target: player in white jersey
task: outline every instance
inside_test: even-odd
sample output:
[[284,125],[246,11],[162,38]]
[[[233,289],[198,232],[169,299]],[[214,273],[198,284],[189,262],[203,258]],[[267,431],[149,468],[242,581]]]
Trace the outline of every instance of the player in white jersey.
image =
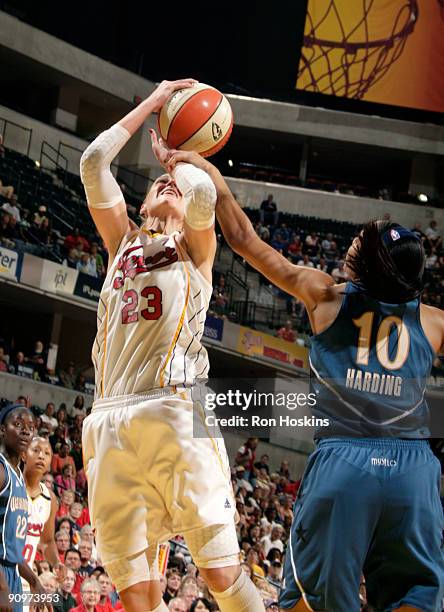
[[[193,406],[190,389],[195,380],[208,375],[208,358],[201,341],[206,313],[211,295],[211,273],[216,247],[214,216],[217,193],[209,175],[189,164],[179,164],[171,173],[159,177],[151,187],[140,210],[143,222],[140,228],[129,220],[123,195],[110,170],[110,163],[150,114],[159,110],[173,91],[194,85],[195,80],[164,81],[151,95],[119,122],[98,136],[82,155],[81,174],[91,214],[109,252],[109,264],[98,307],[98,329],[93,349],[93,358],[96,374],[96,394],[92,412],[83,423],[83,451],[89,491],[89,504],[99,555],[118,590],[126,612],[168,610],[161,597],[157,558],[157,544],[178,533],[183,534],[194,560],[213,593],[222,612],[264,612],[264,607],[257,590],[239,566],[239,550],[234,524],[235,506],[230,481],[229,466],[223,441],[210,438],[193,438]],[[152,132],[154,151],[163,165],[167,166],[167,152]]]
[[24,476],[29,503],[28,524],[25,545],[23,551],[24,560],[32,568],[39,543],[43,551],[44,557],[50,564],[60,583],[64,580],[66,573],[66,568],[60,561],[54,537],[55,529],[55,522],[58,505],[55,495],[46,486],[41,480],[50,468],[52,457],[52,451],[49,441],[42,437],[34,437],[29,446],[25,456]]

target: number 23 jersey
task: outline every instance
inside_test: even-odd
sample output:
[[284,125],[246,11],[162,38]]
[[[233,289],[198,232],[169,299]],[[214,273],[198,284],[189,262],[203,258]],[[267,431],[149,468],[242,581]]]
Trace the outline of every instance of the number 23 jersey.
[[183,244],[178,244],[178,233],[167,235],[153,234],[145,230],[134,230],[125,236],[109,269],[101,292],[97,315],[97,332],[92,351],[96,382],[95,399],[147,393],[151,390],[168,386],[193,384],[194,379],[207,377],[209,367],[207,352],[201,343],[206,315],[213,287],[195,267],[185,250]]

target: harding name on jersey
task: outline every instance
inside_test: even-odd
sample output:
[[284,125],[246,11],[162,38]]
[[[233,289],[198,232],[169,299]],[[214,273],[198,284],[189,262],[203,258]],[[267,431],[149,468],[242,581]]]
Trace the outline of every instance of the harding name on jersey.
[[346,387],[352,389],[376,394],[400,397],[402,389],[402,377],[383,374],[372,372],[364,372],[358,369],[348,368],[346,378]]

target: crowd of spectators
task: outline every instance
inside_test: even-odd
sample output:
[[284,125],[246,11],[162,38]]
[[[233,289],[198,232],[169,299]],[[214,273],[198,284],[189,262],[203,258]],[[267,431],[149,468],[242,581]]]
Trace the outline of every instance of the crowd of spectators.
[[[102,280],[106,274],[107,254],[92,225],[83,232],[76,226],[64,234],[52,228],[52,218],[47,205],[41,202],[32,208],[21,205],[12,185],[3,185],[0,181],[0,245],[11,248],[35,247],[55,256],[60,263]],[[318,268],[331,274],[338,283],[348,279],[344,264],[344,257],[349,244],[349,238],[326,231],[320,231],[298,227],[298,215],[292,215],[289,222],[280,222],[281,215],[273,194],[269,194],[256,210],[246,210],[253,222],[257,234],[292,262],[298,265]],[[440,306],[443,280],[444,256],[441,231],[433,219],[424,231],[418,223],[413,229],[423,241],[426,252],[426,287],[423,298],[429,304]],[[229,307],[225,279],[222,275],[220,284],[214,288],[213,303],[219,312],[225,312]],[[300,308],[288,297],[288,314],[293,317],[298,316]],[[128,203],[128,212],[132,216],[137,212],[133,204]],[[388,212],[384,218],[390,219]]]
[[1,337],[0,342],[0,372],[8,372],[22,377],[63,387],[85,393],[93,393],[93,384],[87,381],[82,371],[75,367],[75,363],[71,361],[67,363],[65,367],[57,370],[51,369],[48,365],[48,352],[44,344],[41,340],[37,340],[33,343],[33,347],[29,352],[22,350],[22,347],[11,349],[5,339]]
[[[254,229],[259,237],[278,251],[291,262],[297,265],[310,267],[319,269],[332,275],[338,284],[348,280],[347,271],[345,265],[345,255],[350,243],[344,240],[342,236],[335,236],[330,232],[321,233],[315,230],[311,231],[302,230],[297,224],[297,216],[294,216],[294,224],[279,223],[279,215],[273,195],[271,193],[260,207],[259,221],[255,212],[247,211],[254,223]],[[442,295],[444,287],[444,257],[443,240],[440,228],[435,220],[431,220],[427,228],[423,230],[420,223],[416,223],[411,230],[422,240],[426,256],[425,271],[425,287],[422,298],[425,303],[440,307],[442,303]],[[289,307],[287,312],[295,317],[298,310],[290,298],[288,301]],[[390,221],[390,214],[386,213],[384,219]]]
[[107,256],[102,244],[98,238],[96,242],[90,242],[80,231],[78,227],[74,227],[72,231],[65,237],[58,231],[52,229],[52,221],[46,206],[40,205],[34,211],[26,209],[18,203],[16,194],[12,194],[0,208],[0,244],[8,248],[21,250],[33,245],[44,250],[44,253],[51,253],[65,266],[76,269],[91,276],[104,279],[106,270],[105,265]]
[[[44,558],[41,549],[37,553],[34,569],[48,593],[58,593],[62,600],[54,605],[54,611],[109,612],[122,608],[118,595],[98,556],[87,503],[87,485],[83,463],[81,442],[82,424],[90,409],[79,403],[78,398],[69,407],[63,402],[58,408],[50,401],[44,409],[32,404],[30,397],[19,396],[14,402],[30,407],[35,416],[37,434],[48,438],[53,452],[50,470],[42,480],[58,499],[55,530],[55,540],[60,559],[68,569],[67,576],[62,585],[58,583],[50,565]],[[241,551],[241,567],[254,581],[264,600],[267,612],[278,612],[277,600],[283,577],[283,559],[292,518],[292,507],[300,481],[291,479],[288,462],[284,460],[276,471],[272,471],[267,453],[256,460],[257,439],[251,437],[236,453],[231,471],[233,490],[240,519],[237,530]],[[215,612],[218,607],[192,560],[182,537],[178,536],[167,545],[169,553],[167,569],[161,583],[164,600],[171,612]]]

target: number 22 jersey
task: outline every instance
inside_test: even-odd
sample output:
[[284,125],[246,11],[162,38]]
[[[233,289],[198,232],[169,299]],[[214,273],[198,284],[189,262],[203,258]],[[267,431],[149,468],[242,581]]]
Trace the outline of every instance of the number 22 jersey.
[[23,476],[21,472],[17,473],[2,454],[0,452],[0,461],[4,468],[5,480],[3,487],[0,494],[0,563],[5,562],[12,565],[23,563],[23,550],[25,543],[28,521],[28,499]]
[[195,267],[182,245],[178,243],[178,233],[167,235],[153,234],[147,230],[139,229],[128,233],[124,238],[113,261],[110,266],[101,292],[97,315],[97,333],[92,352],[96,383],[95,399],[147,393],[151,390],[171,386],[192,385],[195,378],[207,378],[209,368],[207,352],[201,343],[206,315],[213,287]]

